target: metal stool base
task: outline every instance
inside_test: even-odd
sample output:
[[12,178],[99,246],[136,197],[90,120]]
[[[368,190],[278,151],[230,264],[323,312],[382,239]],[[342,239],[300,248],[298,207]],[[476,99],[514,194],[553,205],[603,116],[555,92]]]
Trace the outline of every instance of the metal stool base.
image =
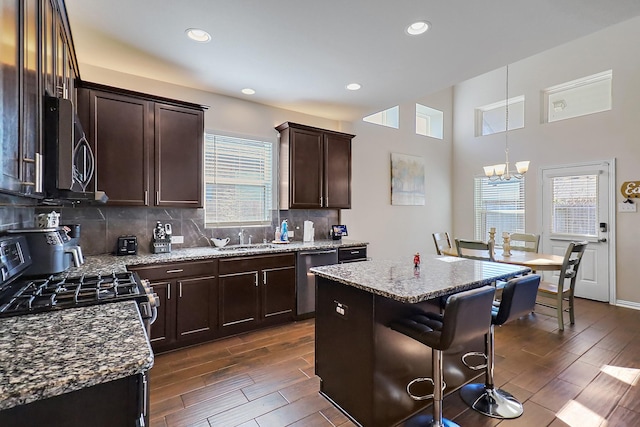
[[502,419],[512,419],[521,416],[523,412],[523,406],[517,399],[508,392],[498,389],[487,389],[484,384],[476,383],[466,385],[460,389],[460,395],[465,403],[478,412],[490,417]]
[[460,427],[459,425],[449,419],[443,418],[442,423],[438,424],[434,424],[434,419],[432,415],[419,415],[409,419],[409,420],[405,422],[404,427]]

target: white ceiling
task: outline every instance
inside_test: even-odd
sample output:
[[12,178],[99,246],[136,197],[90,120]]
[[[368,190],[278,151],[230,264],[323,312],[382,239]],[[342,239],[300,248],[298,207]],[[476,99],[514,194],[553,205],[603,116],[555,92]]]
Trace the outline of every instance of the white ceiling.
[[[405,101],[414,100],[486,72],[633,17],[640,15],[639,0],[305,0],[65,0],[82,77],[82,65],[87,64],[239,98],[331,119],[351,121]],[[212,34],[213,40],[206,44],[193,43],[184,34],[189,27],[202,28]],[[433,28],[422,36],[409,37],[403,30],[417,20],[429,20]],[[359,82],[363,88],[355,92],[345,90],[345,84]],[[255,88],[256,94],[250,97],[239,92],[246,87]]]

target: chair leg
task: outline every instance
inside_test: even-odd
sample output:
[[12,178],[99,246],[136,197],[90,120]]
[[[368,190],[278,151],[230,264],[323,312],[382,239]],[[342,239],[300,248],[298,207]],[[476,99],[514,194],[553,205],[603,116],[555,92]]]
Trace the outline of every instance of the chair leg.
[[523,412],[523,407],[521,403],[509,393],[503,390],[494,388],[494,369],[495,365],[494,342],[494,325],[491,325],[489,333],[485,335],[485,348],[487,356],[487,362],[485,374],[485,384],[476,383],[463,386],[460,391],[460,395],[465,403],[478,412],[490,417],[502,419],[511,419],[519,417]]
[[573,294],[570,294],[569,299],[569,306],[570,322],[572,325],[575,324],[574,304],[574,298]]
[[562,293],[558,292],[557,297],[557,316],[558,320],[559,330],[562,331],[564,330],[563,309],[563,298]]

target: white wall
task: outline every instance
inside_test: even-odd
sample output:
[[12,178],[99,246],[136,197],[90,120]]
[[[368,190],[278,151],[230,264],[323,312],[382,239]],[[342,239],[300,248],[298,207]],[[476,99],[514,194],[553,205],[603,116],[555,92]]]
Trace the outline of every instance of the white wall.
[[[525,94],[525,128],[509,132],[510,161],[531,160],[530,170],[526,176],[526,230],[537,233],[538,171],[539,167],[616,158],[617,164],[616,201],[623,201],[619,189],[622,182],[640,180],[640,60],[638,44],[640,37],[640,17],[628,21],[513,64],[509,65],[509,97]],[[505,69],[503,68],[456,85],[454,89],[454,125],[453,228],[456,236],[473,238],[473,177],[482,174],[482,166],[502,162],[504,158],[504,134],[481,137],[474,137],[474,107],[505,99]],[[541,89],[610,69],[613,70],[613,107],[611,111],[545,124],[541,123]],[[640,280],[634,267],[640,252],[640,212],[617,214],[617,267],[617,300],[640,304]]]
[[[451,186],[452,136],[451,117],[452,89],[447,90],[400,105],[400,126],[398,130],[360,121],[353,124],[353,133],[357,135],[353,143],[352,198],[352,209],[342,211],[342,220],[348,227],[350,238],[370,241],[369,256],[378,259],[406,257],[407,265],[411,265],[413,252],[436,253],[430,233],[451,230]],[[426,183],[426,206],[392,206],[390,191],[390,156],[392,152],[423,157],[425,161]],[[444,139],[440,140],[415,134],[415,102],[444,111]]]
[[205,115],[205,129],[210,130],[223,131],[241,135],[266,138],[275,142],[277,135],[276,126],[286,121],[290,121],[332,130],[348,132],[340,122],[264,105],[253,102],[180,86],[84,64],[80,64],[80,71],[82,80],[179,100],[208,106]]

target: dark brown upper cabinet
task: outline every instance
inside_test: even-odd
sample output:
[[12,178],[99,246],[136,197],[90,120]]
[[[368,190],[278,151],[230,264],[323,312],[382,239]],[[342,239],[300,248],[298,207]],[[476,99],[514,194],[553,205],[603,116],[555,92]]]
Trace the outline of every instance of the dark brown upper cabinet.
[[77,91],[78,99],[78,111],[81,121],[88,123],[87,137],[94,150],[96,161],[96,187],[105,192],[109,198],[108,204],[132,206],[202,207],[203,193],[203,160],[204,116],[203,107],[90,83],[82,83]]
[[0,143],[2,166],[0,177],[0,192],[40,198],[42,193],[43,117],[43,100],[45,94],[73,100],[73,83],[79,74],[64,2],[60,0],[4,0],[0,9],[0,92]]
[[275,128],[280,134],[280,209],[311,209],[324,208],[347,209],[351,207],[351,143],[354,135],[317,128],[290,122],[286,122]]

